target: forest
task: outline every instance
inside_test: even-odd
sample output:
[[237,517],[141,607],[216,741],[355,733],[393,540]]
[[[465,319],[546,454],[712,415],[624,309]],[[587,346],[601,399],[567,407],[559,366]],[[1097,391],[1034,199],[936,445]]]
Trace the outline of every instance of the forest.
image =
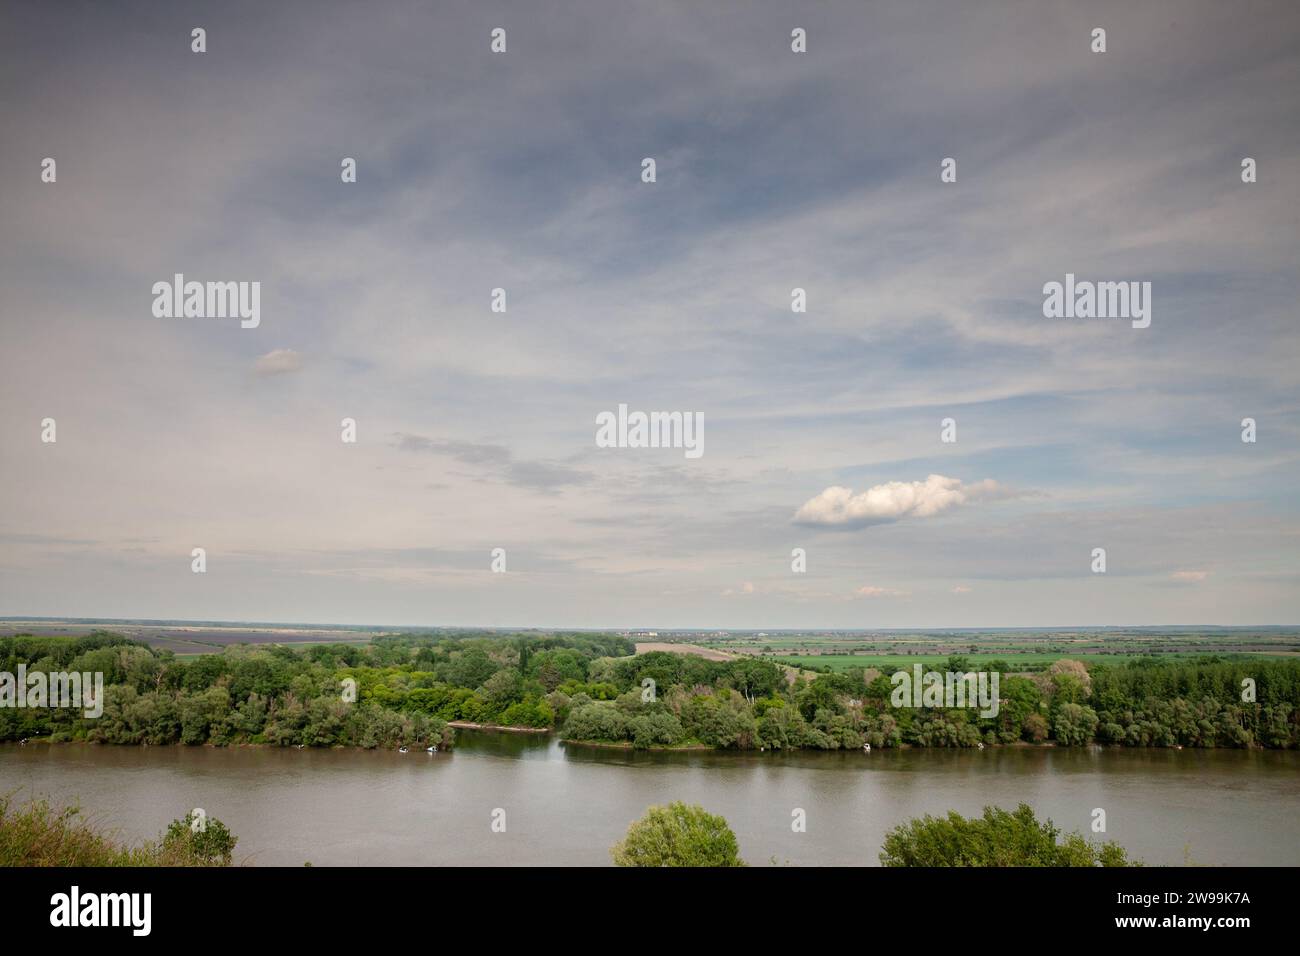
[[[1022,744],[1293,748],[1300,743],[1300,661],[1205,658],[1177,662],[1143,658],[1108,665],[1059,660],[1039,672],[1002,675],[998,714],[984,719],[975,710],[891,707],[889,674],[871,668],[803,676],[756,656],[720,661],[657,651],[635,656],[632,642],[618,635],[574,633],[486,636],[471,634],[407,635],[377,638],[369,645],[232,645],[221,652],[187,659],[108,632],[76,638],[19,636],[0,639],[0,670],[103,672],[105,687],[103,716],[87,719],[79,709],[0,707],[0,740],[86,741],[113,744],[266,745],[313,747],[454,746],[454,722],[558,730],[565,741],[633,747],[701,747],[750,750],[939,747]],[[965,658],[953,656],[948,670],[972,670]]]

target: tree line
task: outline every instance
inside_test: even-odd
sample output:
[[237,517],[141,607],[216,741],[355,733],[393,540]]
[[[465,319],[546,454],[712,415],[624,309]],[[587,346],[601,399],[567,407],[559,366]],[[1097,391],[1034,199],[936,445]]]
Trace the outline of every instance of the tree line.
[[368,645],[331,644],[297,648],[280,645],[231,645],[218,652],[187,659],[118,634],[98,632],[77,638],[22,635],[0,638],[0,670],[14,675],[22,664],[28,673],[81,672],[104,674],[103,716],[88,719],[80,708],[0,707],[0,741],[39,738],[125,744],[180,744],[385,747],[454,744],[453,720],[535,727],[553,727],[556,717],[546,695],[563,680],[585,679],[588,662],[599,657],[632,654],[634,645],[613,635],[559,634],[493,637],[450,635],[377,638]]
[[[870,668],[790,678],[791,670],[755,656],[713,661],[694,655],[653,652],[636,656],[631,641],[612,634],[404,635],[378,638],[366,645],[232,645],[217,653],[185,659],[121,636],[103,632],[76,638],[26,636],[0,638],[0,670],[103,672],[105,695],[103,715],[92,719],[75,709],[0,707],[0,741],[38,737],[111,743],[385,747],[454,744],[453,722],[560,730],[566,740],[650,747],[699,746],[735,749],[860,749],[864,746],[970,747],[985,744],[1037,743],[1154,746],[1291,748],[1300,745],[1300,661],[1213,658],[1171,662],[1142,658],[1125,663],[1090,664],[1061,659],[1039,672],[1001,675],[998,715],[984,718],[973,708],[895,708],[889,673]],[[966,657],[953,656],[946,670],[971,671]]]
[[[973,747],[987,744],[1044,743],[1078,746],[1094,743],[1135,746],[1242,747],[1290,748],[1300,745],[1300,661],[1204,659],[1176,662],[1139,658],[1126,663],[1088,664],[1061,659],[1039,672],[1001,675],[997,716],[985,717],[969,708],[904,708],[891,705],[891,675],[868,667],[789,681],[783,668],[755,657],[718,662],[692,656],[655,652],[624,660],[593,662],[592,671],[601,684],[600,698],[580,687],[564,702],[563,734],[570,740],[629,743],[635,747],[699,745],[739,749],[858,749],[864,746]],[[945,670],[963,674],[972,670],[964,656],[950,657]]]

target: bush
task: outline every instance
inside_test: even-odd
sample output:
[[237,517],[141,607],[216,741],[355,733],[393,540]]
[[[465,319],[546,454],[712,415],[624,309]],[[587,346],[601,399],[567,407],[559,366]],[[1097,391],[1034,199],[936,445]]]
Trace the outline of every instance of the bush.
[[173,821],[163,838],[133,847],[120,844],[82,819],[77,808],[54,809],[46,801],[35,801],[15,810],[8,797],[0,797],[0,867],[119,867],[142,866],[156,867],[229,866],[237,839],[220,821],[211,818],[201,833],[191,832],[192,815]]
[[646,867],[736,867],[746,865],[739,857],[737,840],[723,817],[709,813],[699,806],[675,802],[665,807],[653,805],[644,817],[630,826],[625,839],[610,849],[615,865]]
[[233,852],[237,839],[221,821],[216,819],[204,820],[196,827],[193,810],[183,818],[173,821],[168,827],[163,839],[163,845],[168,851],[184,857],[192,857],[198,865],[229,866],[232,861]]
[[1057,842],[1060,831],[1049,821],[1039,823],[1029,805],[1021,803],[1013,813],[994,807],[985,807],[982,817],[966,819],[953,810],[945,820],[927,815],[892,830],[886,835],[880,856],[881,865],[894,867],[913,866],[1039,867],[1136,866],[1141,864],[1127,859],[1125,851],[1115,843],[1092,844],[1076,833],[1068,835],[1063,842]]

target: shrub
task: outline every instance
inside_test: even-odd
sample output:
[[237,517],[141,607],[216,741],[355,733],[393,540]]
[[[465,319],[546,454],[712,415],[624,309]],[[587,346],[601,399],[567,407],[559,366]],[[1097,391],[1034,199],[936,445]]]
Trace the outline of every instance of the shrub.
[[237,839],[219,820],[209,819],[204,830],[198,833],[191,831],[192,815],[172,822],[161,839],[136,846],[124,845],[102,833],[81,817],[79,808],[54,809],[46,801],[35,801],[15,809],[8,797],[0,797],[0,867],[114,867],[147,866],[154,867],[229,866]]
[[723,817],[709,813],[697,805],[687,805],[679,801],[668,805],[651,807],[643,818],[630,826],[625,839],[610,849],[615,865],[649,867],[736,867],[746,865],[739,857],[737,840]]
[[1059,830],[1051,821],[1039,822],[1029,806],[1023,803],[1013,812],[994,807],[985,807],[982,817],[968,819],[953,811],[945,818],[923,817],[891,830],[884,839],[880,860],[883,866],[1079,867],[1084,866],[1136,866],[1140,864],[1127,858],[1125,851],[1113,842],[1092,844],[1075,832],[1058,843]]

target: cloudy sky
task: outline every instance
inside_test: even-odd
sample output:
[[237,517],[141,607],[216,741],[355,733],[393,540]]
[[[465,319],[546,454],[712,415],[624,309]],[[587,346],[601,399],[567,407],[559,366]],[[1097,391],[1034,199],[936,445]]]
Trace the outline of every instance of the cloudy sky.
[[[0,22],[0,614],[410,624],[776,628],[1300,623],[1300,366],[1300,9],[1292,2],[624,2],[472,3],[382,1],[370,4],[4,4]],[[1044,283],[1079,279],[1152,282],[1152,323],[1043,317]],[[261,282],[261,322],[153,316],[153,283],[186,278]],[[596,415],[619,407],[702,413],[705,451],[596,447]],[[357,183],[341,183],[342,158],[357,159]],[[192,548],[207,549],[207,573],[191,573]],[[939,181],[943,158],[957,159],[957,183]],[[1090,52],[1092,28],[1107,29],[1107,52]],[[1242,157],[1257,160],[1258,182],[1241,182]],[[791,312],[792,288],[807,289],[807,313]],[[793,28],[807,30],[808,53],[790,51]],[[507,573],[490,571],[491,549],[506,549]],[[207,29],[207,53],[190,52],[195,26]],[[492,28],[506,29],[506,53],[489,51]],[[340,440],[342,418],[357,420],[357,443]],[[495,287],[507,289],[507,313],[489,309]],[[642,158],[656,159],[657,182],[641,182]],[[1096,547],[1107,549],[1107,574],[1091,573]],[[57,160],[57,182],[41,182],[43,158]],[[57,442],[41,442],[42,419],[56,419]],[[1258,441],[1241,442],[1244,417],[1256,419]],[[792,548],[806,550],[807,573],[792,572]],[[941,442],[942,419],[955,419],[957,442]]]

